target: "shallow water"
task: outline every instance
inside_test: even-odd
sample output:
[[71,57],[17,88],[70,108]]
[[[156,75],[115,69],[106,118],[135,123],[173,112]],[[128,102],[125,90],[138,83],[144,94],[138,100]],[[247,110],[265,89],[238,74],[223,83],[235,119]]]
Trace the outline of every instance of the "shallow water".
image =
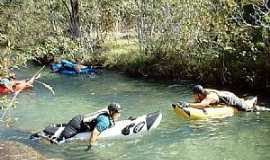
[[[208,121],[199,121],[195,122],[182,120],[175,116],[170,107],[170,104],[180,99],[190,101],[191,84],[186,82],[178,83],[162,83],[154,81],[129,78],[119,73],[106,71],[101,75],[95,77],[81,76],[67,76],[50,73],[47,69],[40,80],[51,85],[55,89],[56,95],[54,96],[46,89],[37,83],[34,88],[20,94],[18,98],[19,104],[12,114],[18,119],[12,128],[0,127],[0,139],[9,140],[15,140],[30,145],[48,157],[61,158],[68,160],[105,160],[118,159],[139,160],[137,159],[152,160],[166,159],[175,160],[205,160],[241,160],[239,159],[252,160],[256,159],[263,160],[270,160],[270,113],[242,113],[233,117],[229,117],[224,119],[216,119]],[[158,128],[145,136],[134,139],[124,140],[115,140],[99,141],[97,145],[91,152],[84,152],[87,142],[74,142],[65,144],[60,146],[43,143],[34,142],[28,139],[31,132],[39,131],[50,123],[58,123],[67,121],[75,115],[81,113],[93,112],[108,105],[111,102],[119,102],[123,108],[122,119],[126,118],[130,116],[138,116],[146,113],[160,110],[163,114],[163,120]],[[19,77],[28,77],[38,69],[34,68],[18,74]]]

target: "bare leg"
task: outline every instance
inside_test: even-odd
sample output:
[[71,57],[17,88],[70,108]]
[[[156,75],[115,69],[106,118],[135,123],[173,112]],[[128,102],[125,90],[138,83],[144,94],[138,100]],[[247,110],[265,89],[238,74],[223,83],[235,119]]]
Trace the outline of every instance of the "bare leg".
[[269,113],[270,109],[270,108],[269,108],[262,106],[257,105],[257,97],[255,97],[249,100],[247,100],[245,101],[248,106],[252,108],[249,108],[253,110],[251,111],[258,111],[256,112],[260,111],[265,112],[263,111],[268,111]]
[[270,112],[270,108],[264,107],[265,106],[260,106],[256,105],[254,108],[254,111],[260,112],[258,111],[266,112]]

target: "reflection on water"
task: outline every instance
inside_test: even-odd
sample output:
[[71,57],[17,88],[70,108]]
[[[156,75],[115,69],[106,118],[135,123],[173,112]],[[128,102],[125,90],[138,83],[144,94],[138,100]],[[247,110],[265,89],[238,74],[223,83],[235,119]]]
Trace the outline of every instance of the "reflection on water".
[[[253,160],[255,159],[266,160],[270,159],[270,113],[242,113],[235,116],[223,119],[217,119],[206,121],[185,121],[176,117],[170,108],[170,104],[179,100],[191,100],[190,93],[191,85],[185,82],[181,84],[167,83],[160,83],[153,81],[146,81],[129,78],[117,73],[107,72],[94,78],[85,76],[81,77],[75,76],[67,76],[55,74],[46,71],[43,75],[40,80],[51,85],[55,89],[56,95],[52,96],[50,92],[38,84],[32,89],[19,95],[19,103],[13,114],[19,119],[14,125],[14,129],[8,128],[0,127],[0,139],[16,140],[32,146],[48,157],[56,157],[71,160],[81,159],[84,160],[109,160],[114,159],[133,160],[138,159],[151,160],[168,159],[177,160],[181,159],[186,160],[211,160],[238,159]],[[40,143],[29,140],[29,132],[34,132],[40,130],[50,123],[66,122],[75,115],[79,113],[86,113],[95,111],[106,106],[111,102],[119,102],[123,108],[122,118],[126,118],[130,116],[138,116],[150,112],[161,110],[163,113],[163,119],[159,127],[154,131],[145,136],[135,139],[123,140],[99,141],[93,150],[89,152],[85,152],[87,142],[74,142],[61,145],[52,145],[45,143]],[[34,73],[36,69],[26,71],[21,77]]]

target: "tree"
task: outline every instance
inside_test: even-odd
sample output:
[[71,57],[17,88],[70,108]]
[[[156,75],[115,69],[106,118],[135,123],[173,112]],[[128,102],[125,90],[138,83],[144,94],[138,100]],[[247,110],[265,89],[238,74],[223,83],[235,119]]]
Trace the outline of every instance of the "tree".
[[71,10],[70,7],[68,5],[65,0],[62,0],[62,1],[66,7],[69,13],[69,20],[70,18],[69,27],[69,32],[72,38],[75,39],[79,38],[80,36],[80,22],[79,5],[79,0],[70,0],[70,2]]

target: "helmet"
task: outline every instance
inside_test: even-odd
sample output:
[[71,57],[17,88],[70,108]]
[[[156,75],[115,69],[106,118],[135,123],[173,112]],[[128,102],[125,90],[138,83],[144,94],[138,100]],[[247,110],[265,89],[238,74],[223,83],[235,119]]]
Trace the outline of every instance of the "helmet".
[[195,94],[203,94],[204,90],[204,88],[200,85],[196,85],[192,88],[192,92]]
[[120,113],[121,112],[121,108],[120,104],[116,103],[112,103],[108,105],[108,110],[109,112],[113,112]]

